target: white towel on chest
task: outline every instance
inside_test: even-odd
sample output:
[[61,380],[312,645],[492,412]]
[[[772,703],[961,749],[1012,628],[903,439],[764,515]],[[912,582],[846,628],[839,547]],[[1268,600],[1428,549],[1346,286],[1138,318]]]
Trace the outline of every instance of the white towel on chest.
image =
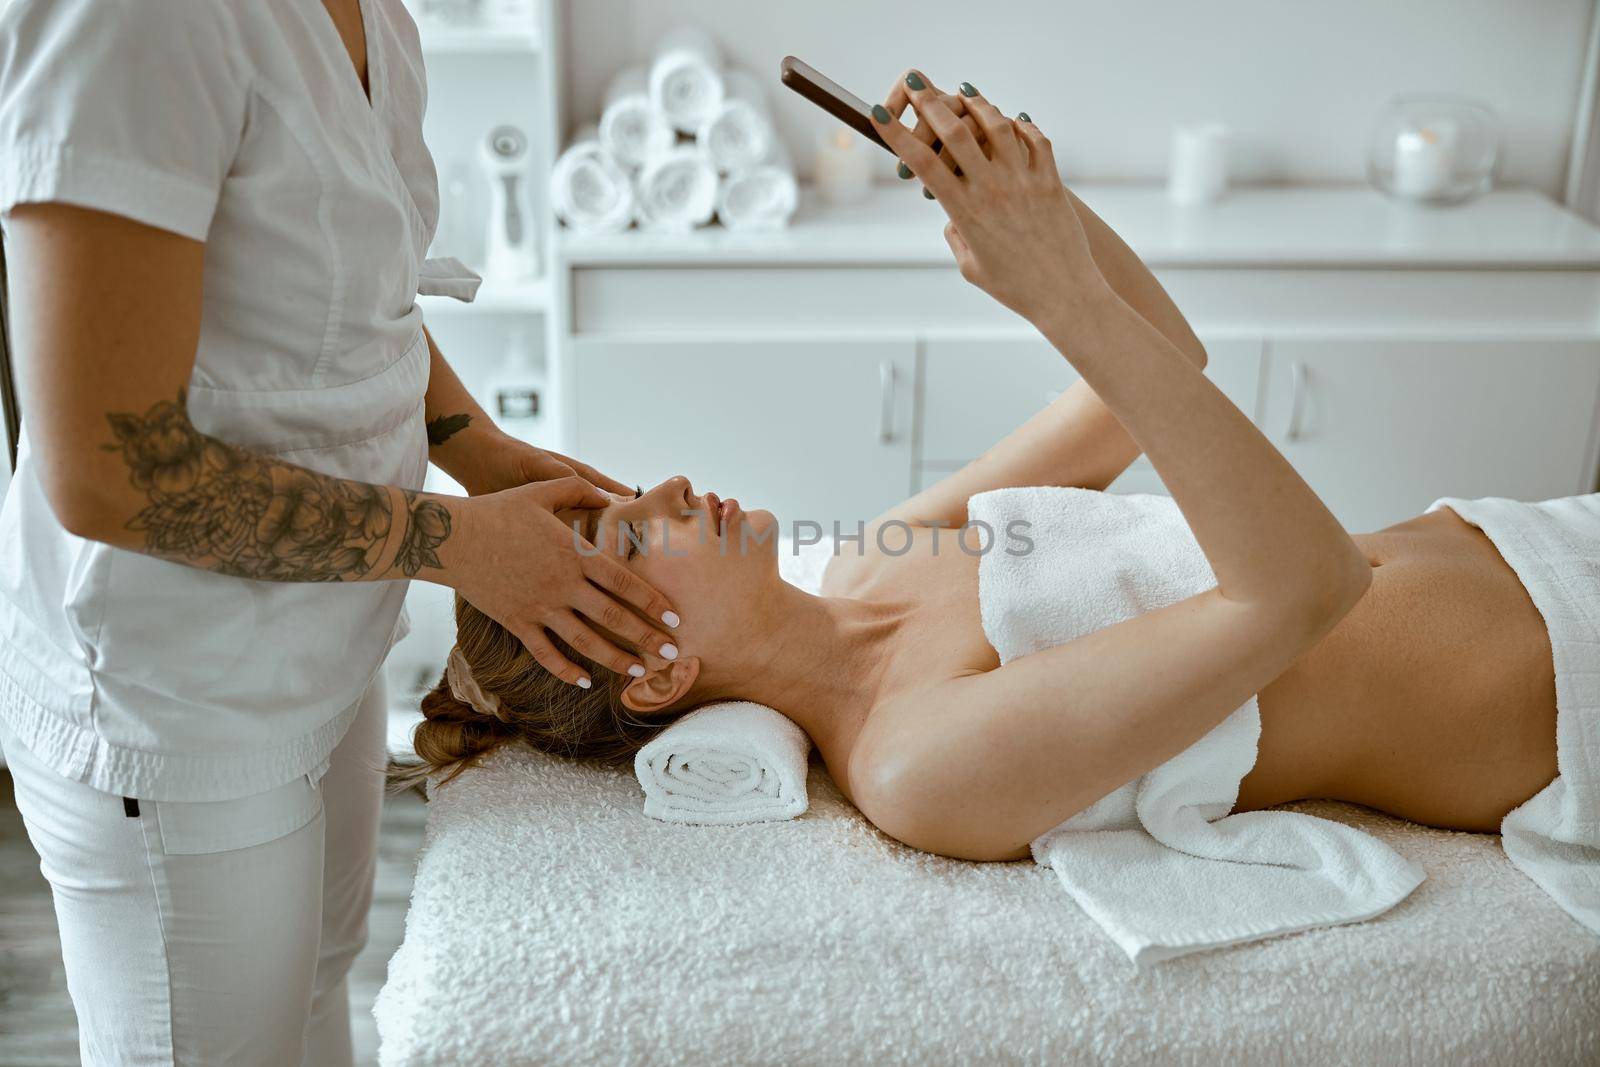
[[[1254,696],[1195,744],[1032,842],[1035,861],[1054,870],[1067,891],[1139,967],[1185,953],[1376,916],[1392,907],[1422,882],[1424,873],[1379,841],[1350,827],[1298,813],[1271,811],[1230,815],[1242,779],[1254,765],[1261,724]],[[1078,489],[1018,488],[981,493],[969,501],[969,518],[994,530],[995,545],[980,562],[980,606],[986,634],[1003,664],[1189,597],[1216,585],[1214,574],[1174,502],[1164,497],[1113,495]],[[1022,555],[1007,554],[1008,533],[1020,520],[1034,548]],[[1062,704],[1072,701],[1072,679],[1062,678]]]

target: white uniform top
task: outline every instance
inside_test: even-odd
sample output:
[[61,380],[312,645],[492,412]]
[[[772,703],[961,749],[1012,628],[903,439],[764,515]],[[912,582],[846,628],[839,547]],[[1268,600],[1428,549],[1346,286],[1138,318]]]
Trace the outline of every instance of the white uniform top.
[[[437,215],[437,174],[421,135],[426,85],[416,29],[399,0],[363,0],[371,105],[321,0],[14,0],[0,12],[0,213],[24,202],[65,202],[119,214],[206,243],[203,313],[196,364],[187,387],[188,412],[201,432],[327,474],[420,489],[428,462],[423,406],[430,359],[415,298]],[[0,514],[0,715],[22,743],[55,771],[105,791],[160,800],[199,801],[250,795],[321,769],[391,644],[404,634],[404,582],[291,584],[228,577],[74,537],[56,521],[30,455],[26,411],[19,466]]]

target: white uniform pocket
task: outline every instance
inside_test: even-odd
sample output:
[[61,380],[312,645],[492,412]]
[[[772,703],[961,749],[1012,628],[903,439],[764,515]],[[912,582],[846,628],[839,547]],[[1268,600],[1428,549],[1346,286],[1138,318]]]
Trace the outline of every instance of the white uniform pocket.
[[168,855],[192,855],[232,851],[273,841],[305,826],[321,813],[323,805],[319,782],[311,775],[303,775],[285,784],[264,792],[230,800],[198,802],[144,801],[154,814],[163,850]]

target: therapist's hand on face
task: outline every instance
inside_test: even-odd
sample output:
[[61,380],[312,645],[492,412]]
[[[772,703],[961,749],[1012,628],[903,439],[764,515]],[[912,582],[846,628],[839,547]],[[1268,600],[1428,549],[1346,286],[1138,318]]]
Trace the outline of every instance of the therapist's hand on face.
[[464,521],[440,550],[449,584],[466,600],[516,634],[539,664],[569,683],[588,688],[589,673],[562,655],[548,637],[554,633],[583,655],[618,673],[642,675],[646,666],[637,653],[620,647],[597,630],[600,626],[642,652],[656,665],[678,655],[669,630],[679,622],[668,600],[607,553],[580,553],[574,530],[554,514],[558,509],[606,507],[613,499],[581,476],[569,475],[468,498],[455,509]]
[[462,472],[463,486],[474,496],[501,491],[534,482],[547,481],[577,476],[606,492],[631,494],[634,489],[580,461],[559,453],[540,449],[496,429],[493,433],[477,441],[467,460],[468,470]]

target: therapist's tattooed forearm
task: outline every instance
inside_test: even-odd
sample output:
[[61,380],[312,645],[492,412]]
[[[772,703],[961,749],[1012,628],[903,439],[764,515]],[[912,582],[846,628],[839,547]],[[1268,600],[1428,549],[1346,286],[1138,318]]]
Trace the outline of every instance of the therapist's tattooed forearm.
[[426,427],[430,447],[442,445],[457,433],[470,425],[472,418],[470,414],[463,413],[454,415],[440,416],[428,421]]
[[113,413],[108,416],[116,442],[103,447],[120,454],[129,468],[131,484],[148,501],[126,526],[144,534],[146,552],[230,575],[272,581],[351,581],[370,576],[387,554],[392,534],[399,534],[398,550],[390,567],[412,577],[425,567],[443,568],[436,551],[452,533],[449,509],[419,493],[402,490],[403,514],[395,515],[394,497],[389,488],[327,476],[201,434],[190,422],[181,390],[176,401],[158,403],[143,414]]

